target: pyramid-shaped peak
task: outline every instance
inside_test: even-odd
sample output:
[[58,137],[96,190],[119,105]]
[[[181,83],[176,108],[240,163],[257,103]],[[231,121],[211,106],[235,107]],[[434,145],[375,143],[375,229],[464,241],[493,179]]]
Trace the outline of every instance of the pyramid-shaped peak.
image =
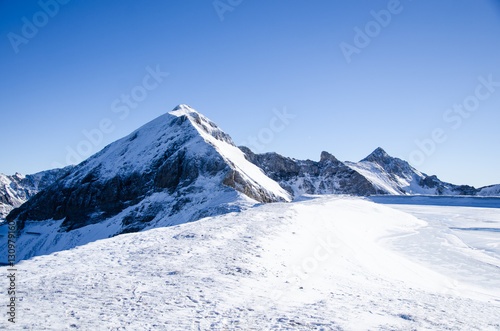
[[372,153],[362,160],[360,161],[374,161],[382,159],[390,158],[390,155],[386,153],[386,152],[383,148],[379,147],[377,147]]
[[384,156],[389,156],[383,148],[379,147],[377,147],[372,153],[372,155],[382,156],[386,157]]
[[325,151],[322,151],[320,158],[320,162],[335,161],[333,162],[339,161],[333,155]]
[[218,126],[213,122],[202,114],[197,111],[188,105],[184,104],[179,104],[181,105],[176,106],[173,110],[168,113],[177,117],[179,117],[186,116],[197,124],[200,125],[204,124],[209,126],[213,128],[218,128]]
[[206,117],[202,114],[198,112],[188,105],[184,104],[180,104],[173,109],[169,114],[180,118],[185,116],[202,135],[203,136],[207,134],[218,140],[223,141],[229,144],[234,146],[234,142],[232,141],[231,137],[218,127],[218,125]]
[[183,115],[188,115],[193,113],[200,114],[190,106],[186,104],[181,104],[177,106],[169,113],[171,114],[179,117]]

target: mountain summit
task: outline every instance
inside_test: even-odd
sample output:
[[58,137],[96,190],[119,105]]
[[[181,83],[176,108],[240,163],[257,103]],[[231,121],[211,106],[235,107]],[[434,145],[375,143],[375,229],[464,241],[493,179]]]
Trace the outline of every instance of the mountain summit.
[[173,225],[193,221],[207,216],[237,211],[260,202],[291,201],[291,196],[280,185],[268,177],[256,166],[246,160],[244,154],[235,146],[230,137],[214,123],[187,105],[179,105],[174,110],[151,121],[129,135],[107,146],[99,152],[73,168],[51,185],[7,216],[8,221],[16,219],[20,233],[18,257],[24,259],[36,255],[49,253],[57,249],[64,249],[121,233],[134,232],[153,227]]
[[367,157],[360,161],[361,162],[365,161],[376,162],[384,162],[382,161],[392,158],[386,152],[385,150],[380,147],[378,147],[370,154]]
[[382,191],[386,194],[418,194],[441,195],[474,195],[478,192],[475,188],[465,185],[455,185],[441,181],[435,176],[430,176],[417,170],[404,160],[391,156],[385,152],[382,148],[378,147],[369,155],[358,163],[346,162],[346,164],[369,180],[378,191]]

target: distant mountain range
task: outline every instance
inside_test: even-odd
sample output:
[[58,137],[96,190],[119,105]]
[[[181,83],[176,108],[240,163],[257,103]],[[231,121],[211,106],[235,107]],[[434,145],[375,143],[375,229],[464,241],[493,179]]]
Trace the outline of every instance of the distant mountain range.
[[241,147],[250,161],[258,166],[271,178],[276,181],[293,196],[297,197],[304,194],[347,194],[364,196],[371,195],[410,195],[414,194],[437,195],[482,195],[486,196],[499,195],[500,184],[477,189],[467,185],[456,185],[440,181],[436,176],[429,176],[417,170],[403,160],[389,156],[382,148],[378,148],[368,156],[359,162],[341,162],[327,152],[322,152],[319,162],[308,160],[297,160],[274,153],[256,154],[246,147]]
[[[389,156],[381,147],[359,162],[343,162],[323,151],[319,161],[293,159],[274,153],[256,154],[246,147],[236,147],[231,138],[214,123],[187,105],[180,105],[171,112],[157,118],[125,137],[111,144],[78,165],[25,176],[17,174],[13,176],[0,175],[0,218],[17,221],[19,233],[18,244],[18,258],[23,259],[64,249],[124,233],[194,221],[204,217],[240,211],[259,203],[286,202],[305,194],[393,195],[416,194],[441,195],[473,195],[500,196],[500,184],[477,189],[471,186],[446,183],[418,171],[403,160]],[[0,250],[5,250],[5,244],[1,243]]]
[[43,190],[55,182],[60,177],[71,169],[73,167],[71,166],[61,169],[56,169],[45,171],[30,175],[24,175],[17,173],[11,176],[0,174],[0,220],[4,219],[13,209],[18,207],[37,194],[38,192]]

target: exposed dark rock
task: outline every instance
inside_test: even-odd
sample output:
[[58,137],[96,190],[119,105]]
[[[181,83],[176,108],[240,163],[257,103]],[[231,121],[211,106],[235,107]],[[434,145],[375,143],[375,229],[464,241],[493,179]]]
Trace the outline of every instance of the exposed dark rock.
[[67,231],[98,222],[116,214],[129,205],[137,202],[139,198],[149,191],[147,187],[151,187],[151,179],[136,173],[133,173],[126,177],[115,177],[108,181],[101,181],[85,182],[80,185],[67,187],[60,182],[55,183],[31,199],[28,203],[13,211],[7,216],[8,220],[18,218],[18,229],[24,228],[24,222],[28,220],[35,221],[50,219],[58,220],[65,219],[62,226],[61,231]]
[[243,193],[253,199],[260,202],[265,203],[275,202],[277,200],[272,197],[262,189],[258,187],[253,186],[249,181],[245,180],[239,172],[234,170],[230,170],[226,175],[222,183],[227,186],[233,188],[238,191]]
[[57,179],[66,176],[72,167],[65,167],[67,168],[49,170],[30,175],[24,176],[20,174],[16,174],[12,176],[7,176],[0,173],[0,219],[4,218],[15,208],[20,206],[39,192],[53,184]]
[[286,157],[276,153],[255,154],[248,148],[243,146],[239,148],[245,153],[248,160],[258,166],[271,178],[276,181],[285,189],[291,193],[296,197],[302,194],[339,194],[362,195],[383,194],[384,192],[375,189],[371,183],[361,175],[327,152],[322,152],[321,157],[319,162],[308,160],[297,160]]

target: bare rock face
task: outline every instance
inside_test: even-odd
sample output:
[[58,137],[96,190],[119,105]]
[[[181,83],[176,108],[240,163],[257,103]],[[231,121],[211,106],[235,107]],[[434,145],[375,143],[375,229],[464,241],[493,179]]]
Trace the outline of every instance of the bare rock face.
[[305,194],[341,194],[358,195],[362,196],[376,194],[383,194],[384,192],[376,189],[369,181],[357,172],[346,165],[327,152],[322,152],[319,162],[308,160],[297,160],[286,157],[276,153],[256,154],[246,147],[239,147],[245,154],[248,160],[261,168],[268,176],[276,181],[295,197]]
[[[223,184],[245,194],[247,196],[255,200],[263,203],[267,203],[276,202],[274,198],[269,196],[262,188],[252,186],[248,181],[246,181],[239,171],[231,170],[226,175],[223,180]],[[284,201],[283,199],[279,201]]]
[[38,193],[51,185],[60,177],[70,171],[71,167],[68,167],[60,169],[55,169],[44,171],[34,174],[28,175],[24,175],[17,173],[15,175],[11,176],[0,174],[0,219],[5,219],[8,214],[14,209],[20,206]]
[[477,195],[479,190],[471,186],[465,185],[455,185],[448,183],[443,182],[437,178],[437,176],[434,175],[430,176],[426,176],[419,180],[420,185],[424,188],[428,188],[435,189],[437,195],[450,194],[449,191],[453,195]]
[[476,195],[483,190],[484,194],[495,193],[496,186],[486,189],[479,189],[466,185],[455,185],[441,181],[435,176],[429,176],[416,170],[407,162],[398,158],[392,157],[379,147],[368,156],[359,162],[341,162],[331,154],[325,151],[321,153],[319,162],[308,160],[297,160],[282,156],[276,153],[255,154],[245,146],[239,148],[244,152],[247,159],[261,168],[268,176],[276,181],[295,197],[305,194],[344,194],[364,196],[379,194],[392,194],[396,195],[407,194],[454,195]]
[[87,174],[77,186],[64,186],[64,178],[50,186],[33,198],[26,204],[8,214],[7,220],[17,219],[18,230],[24,229],[24,221],[41,221],[49,219],[59,220],[64,219],[61,227],[61,231],[68,231],[101,221],[116,214],[128,206],[138,202],[140,197],[146,194],[152,180],[148,174],[133,173],[128,176],[116,177],[106,181],[90,180]]
[[216,155],[210,158],[204,158],[189,157],[189,152],[185,149],[181,149],[172,155],[159,162],[156,168],[157,170],[155,174],[155,187],[160,189],[167,188],[172,193],[181,187],[186,187],[194,183],[199,176],[214,177],[220,172],[229,171],[228,165],[224,162],[223,158]]

